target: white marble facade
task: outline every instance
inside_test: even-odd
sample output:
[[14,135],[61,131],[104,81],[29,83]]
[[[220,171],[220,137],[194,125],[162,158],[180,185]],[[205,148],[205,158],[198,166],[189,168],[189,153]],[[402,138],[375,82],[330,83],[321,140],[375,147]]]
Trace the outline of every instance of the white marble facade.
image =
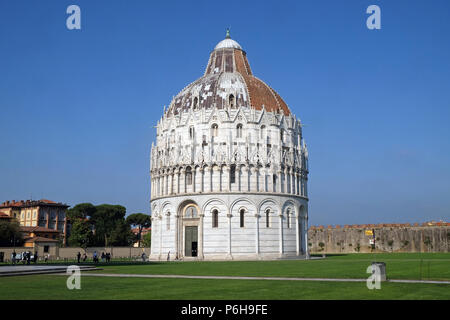
[[[258,96],[258,91],[249,86],[251,74],[242,76],[237,69],[220,72],[211,68],[214,75],[205,74],[202,78],[187,87],[176,96],[156,126],[157,136],[151,150],[151,200],[152,228],[151,259],[157,260],[176,259],[273,259],[290,256],[303,256],[307,254],[308,196],[307,184],[308,166],[308,152],[302,136],[301,122],[287,109],[267,107],[263,103],[257,107],[252,104],[265,99],[264,92]],[[230,41],[226,41],[212,52],[209,64],[218,53],[230,51],[230,60],[237,65],[241,47],[226,47]],[[208,91],[214,76],[213,90]],[[276,102],[282,99],[274,94]],[[174,108],[178,104],[181,108]]]

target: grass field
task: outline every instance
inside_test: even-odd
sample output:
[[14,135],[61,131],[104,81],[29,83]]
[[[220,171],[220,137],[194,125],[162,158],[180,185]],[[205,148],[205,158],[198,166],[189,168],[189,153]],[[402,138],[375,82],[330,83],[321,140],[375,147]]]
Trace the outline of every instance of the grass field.
[[156,262],[144,265],[128,265],[124,266],[108,265],[103,265],[101,273],[153,274],[203,275],[253,276],[298,277],[347,278],[368,278],[366,270],[372,261],[382,261],[386,263],[387,274],[389,279],[439,280],[450,280],[450,254],[434,253],[415,253],[407,254],[401,253],[397,254],[358,254],[336,255],[330,256],[325,259],[315,260],[242,261],[228,261],[206,262],[202,261],[192,262]]
[[[450,299],[450,284],[440,284],[382,283],[382,290],[368,290],[364,282],[337,282],[246,280],[173,279],[81,277],[82,290],[67,290],[66,285],[66,277],[57,275],[27,276],[0,278],[0,299],[184,299],[359,299]],[[112,265],[101,266],[104,270],[92,272],[124,274],[160,274],[205,275],[256,276],[293,277],[351,278],[367,278],[366,269],[373,260],[386,262],[388,279],[419,279],[450,280],[450,254],[419,253],[421,254],[360,254],[334,255],[321,260],[243,261],[209,262],[165,262],[144,264]]]

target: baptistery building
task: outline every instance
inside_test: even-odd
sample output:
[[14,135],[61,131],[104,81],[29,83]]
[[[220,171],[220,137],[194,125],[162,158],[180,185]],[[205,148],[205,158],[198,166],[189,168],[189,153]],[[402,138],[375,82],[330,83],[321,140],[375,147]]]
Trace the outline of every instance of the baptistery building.
[[308,194],[308,151],[302,135],[302,124],[275,90],[263,81],[254,76],[245,52],[239,43],[231,39],[228,32],[226,38],[218,43],[210,54],[204,75],[184,88],[173,99],[156,125],[156,140],[152,145],[150,158],[152,233],[150,260],[189,259],[207,260],[220,259],[272,259],[307,256]]

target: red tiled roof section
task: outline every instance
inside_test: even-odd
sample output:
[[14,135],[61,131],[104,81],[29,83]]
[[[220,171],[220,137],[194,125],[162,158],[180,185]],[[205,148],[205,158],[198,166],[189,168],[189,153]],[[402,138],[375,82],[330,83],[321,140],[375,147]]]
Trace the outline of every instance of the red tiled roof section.
[[267,85],[266,83],[252,75],[248,61],[244,53],[240,50],[234,50],[235,61],[237,70],[242,76],[246,83],[250,98],[251,106],[257,110],[262,110],[262,106],[264,105],[265,109],[270,112],[277,112],[283,109],[284,115],[289,115],[290,111],[287,105],[277,92]]
[[59,240],[53,239],[42,237],[33,237],[31,238],[25,239],[25,242],[31,243],[36,242],[59,242]]
[[[143,228],[142,230],[142,234],[145,234],[151,231],[151,227],[147,228]],[[131,231],[132,233],[137,234],[139,233],[139,228],[132,228]]]
[[39,201],[50,204],[56,204],[56,202],[50,200],[44,199],[43,199],[39,200]]
[[[221,79],[229,77],[222,75],[232,74],[230,82],[236,81],[241,89],[240,85],[245,86],[246,94],[240,93],[241,97],[236,101],[236,105],[260,110],[264,109],[269,112],[282,113],[286,115],[290,115],[290,111],[286,103],[277,92],[263,81],[254,76],[251,69],[245,52],[239,49],[221,48],[211,52],[207,67],[203,76],[185,87],[172,101],[166,112],[167,115],[176,114],[189,110],[193,104],[194,95],[199,96],[198,108],[208,109],[214,106],[220,109],[224,109],[224,97],[217,93],[222,84]],[[248,95],[248,99],[242,100],[246,95]],[[197,89],[193,91],[194,86]]]
[[13,200],[11,201],[6,201],[0,204],[0,208],[7,208],[16,207],[18,208],[23,207],[38,206],[45,205],[56,206],[65,207],[69,207],[68,205],[45,199],[40,199],[42,200],[28,200],[24,201],[24,200],[17,201]]
[[34,232],[57,233],[61,233],[60,231],[43,227],[35,226],[36,227],[31,227],[21,226],[20,229],[21,232],[30,232],[28,233]]

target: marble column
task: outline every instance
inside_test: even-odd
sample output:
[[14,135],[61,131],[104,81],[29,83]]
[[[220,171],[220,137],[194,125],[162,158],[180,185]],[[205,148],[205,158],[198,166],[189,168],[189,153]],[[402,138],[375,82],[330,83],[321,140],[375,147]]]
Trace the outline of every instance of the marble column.
[[162,254],[162,224],[162,214],[160,214],[158,218],[159,228],[159,243],[159,260],[161,260]]
[[231,213],[227,213],[228,223],[228,254],[229,258],[232,258],[232,247],[231,228],[231,223],[232,215]]
[[198,255],[201,260],[205,259],[204,258],[203,248],[204,238],[204,234],[203,230],[205,229],[203,228],[204,222],[204,213],[202,213],[199,215],[200,219],[199,225],[198,244]]
[[170,172],[168,171],[167,170],[165,181],[166,179],[165,188],[165,193],[166,195],[170,194],[169,183],[170,176]]
[[295,175],[294,169],[291,169],[291,194],[296,194],[296,190]]
[[268,183],[267,181],[268,185],[268,192],[274,192],[273,185],[273,174],[274,174],[272,170],[268,170]]
[[201,167],[200,170],[200,190],[198,191],[203,192],[205,191],[204,183],[205,179],[205,171],[203,167]]
[[181,254],[180,249],[179,243],[180,225],[180,216],[181,215],[177,214],[173,217],[175,217],[175,231],[174,229],[175,235],[175,256],[179,258],[183,255]]
[[[283,253],[283,216],[280,212],[279,217],[280,217],[279,228],[279,252],[281,256]],[[280,211],[281,213],[281,210]]]
[[246,165],[244,165],[242,169],[242,173],[241,180],[242,186],[241,191],[246,192],[250,191],[249,190],[249,177],[248,166]]
[[222,176],[221,183],[221,191],[226,191],[226,192],[230,191],[230,172],[229,165],[226,165],[222,167],[222,171],[221,178]]
[[256,222],[255,220],[256,225],[255,242],[255,251],[256,255],[259,255],[260,251],[259,246],[259,219],[260,215],[259,214],[255,214]]
[[285,166],[284,173],[284,184],[283,182],[284,189],[284,193],[288,193],[288,171],[286,167]]
[[180,179],[179,183],[180,187],[180,193],[186,193],[186,172],[185,168],[182,168],[180,171]]
[[235,183],[231,183],[231,178],[230,181],[230,190],[234,192],[239,191],[240,189],[240,169],[239,165],[236,165],[235,168]]
[[175,169],[174,172],[174,194],[178,194],[179,192],[179,174],[178,169]]
[[282,174],[281,170],[278,170],[277,173],[276,190],[277,193],[282,193]]
[[258,183],[257,181],[258,179],[258,175],[257,170],[254,166],[250,168],[250,177],[249,181],[250,183],[249,187],[249,191],[253,191],[253,192],[257,191],[257,187]]
[[202,176],[201,169],[200,167],[196,167],[194,171],[195,171],[195,174],[193,184],[193,191],[196,193],[198,193],[202,191],[201,186],[201,180]]

